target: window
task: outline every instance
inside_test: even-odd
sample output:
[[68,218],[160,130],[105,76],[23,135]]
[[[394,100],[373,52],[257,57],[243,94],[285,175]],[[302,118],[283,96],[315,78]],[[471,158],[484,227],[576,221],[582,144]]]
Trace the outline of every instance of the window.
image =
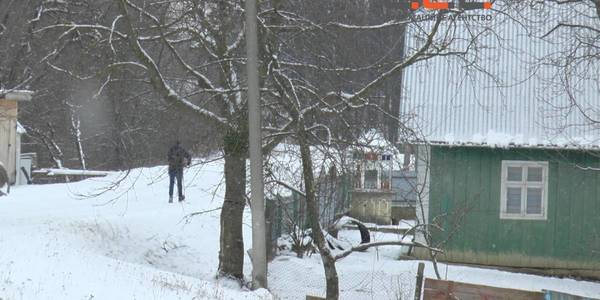
[[516,219],[547,220],[547,197],[548,175],[548,162],[520,161],[502,161],[501,198],[500,219]]
[[377,189],[378,187],[378,171],[376,170],[365,170],[364,179],[364,188],[367,189]]
[[394,162],[394,156],[391,154],[379,154],[375,152],[369,152],[365,153],[354,151],[352,157],[354,160],[354,181],[353,185],[354,189],[370,191],[383,190],[390,190],[391,186],[392,170]]

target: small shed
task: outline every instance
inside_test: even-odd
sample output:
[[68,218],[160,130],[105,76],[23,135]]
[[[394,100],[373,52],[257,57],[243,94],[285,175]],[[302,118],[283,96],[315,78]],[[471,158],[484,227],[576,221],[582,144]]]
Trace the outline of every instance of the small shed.
[[352,181],[350,216],[365,222],[371,222],[384,225],[397,222],[401,219],[413,219],[415,215],[415,202],[416,198],[415,191],[416,176],[413,170],[409,170],[409,165],[403,165],[405,156],[377,130],[371,130],[364,133],[359,139],[359,145],[350,150],[348,157],[349,167],[352,175]]
[[33,92],[21,90],[0,90],[0,161],[8,178],[8,184],[16,184],[17,178],[19,168],[21,152],[21,135],[27,131],[17,122],[18,112],[18,108],[19,102],[31,100]]

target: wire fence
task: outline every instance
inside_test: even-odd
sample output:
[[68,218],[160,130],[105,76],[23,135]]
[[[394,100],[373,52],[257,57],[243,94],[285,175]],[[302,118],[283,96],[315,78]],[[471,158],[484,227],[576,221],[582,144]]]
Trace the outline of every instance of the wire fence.
[[[298,235],[308,231],[310,227],[305,200],[303,196],[296,192],[294,192],[289,195],[284,196],[278,195],[267,201],[267,213],[271,230],[271,242],[275,245],[277,241],[281,236],[293,234]],[[322,226],[325,228],[333,224],[338,217],[345,214],[349,211],[351,199],[351,184],[349,176],[344,175],[340,176],[328,176],[320,178],[317,187],[317,191],[319,206],[319,218]]]
[[[272,248],[271,258],[273,259],[269,266],[269,276],[270,288],[279,299],[306,299],[307,295],[323,297],[326,289],[325,276],[320,256],[313,247],[305,202],[301,193],[293,192],[286,195],[277,195],[267,202],[267,216],[270,224]],[[340,299],[414,299],[414,292],[417,261],[398,261],[400,257],[408,252],[408,249],[397,246],[384,246],[352,254],[336,263],[339,280]],[[326,174],[319,177],[317,181],[317,197],[319,201],[320,224],[324,228],[328,228],[341,216],[349,213],[356,182],[356,174],[344,174],[336,176]],[[346,228],[339,232],[337,237],[344,246],[348,247],[361,243],[361,235],[357,229]],[[371,231],[371,241],[411,239],[401,232],[383,232]],[[416,180],[412,174],[393,175],[403,176],[400,181],[404,180],[401,185],[394,181],[394,186],[399,188],[398,195],[409,189],[404,186]],[[407,198],[403,197],[403,205]],[[392,201],[398,201],[395,197]]]
[[[362,253],[354,257],[350,257],[346,260],[339,261],[336,265],[339,281],[340,299],[359,300],[371,299],[386,300],[414,299],[417,263],[416,261],[401,262],[395,262],[385,259],[377,259],[375,253]],[[270,289],[278,299],[306,299],[307,295],[325,298],[326,283],[322,265],[318,253],[302,259],[292,257],[280,256],[269,265],[269,274]],[[398,268],[398,264],[403,265]]]

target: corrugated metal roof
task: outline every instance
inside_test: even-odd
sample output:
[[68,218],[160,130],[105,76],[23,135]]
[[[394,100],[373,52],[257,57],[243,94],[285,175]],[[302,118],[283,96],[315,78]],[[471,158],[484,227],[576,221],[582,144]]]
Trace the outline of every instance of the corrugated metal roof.
[[[559,82],[572,81],[574,96],[585,111],[600,120],[600,64],[586,66],[584,76],[576,77],[562,74],[553,66],[545,65],[541,63],[559,55],[558,51],[567,50],[573,45],[572,35],[553,35],[543,40],[539,38],[559,22],[577,20],[600,29],[600,20],[592,17],[582,17],[582,13],[576,10],[562,11],[546,10],[542,13],[524,10],[518,12],[520,16],[513,19],[514,15],[493,13],[493,20],[477,22],[457,21],[445,21],[440,36],[453,37],[452,47],[457,50],[464,49],[470,40],[469,35],[480,35],[476,50],[461,58],[451,57],[438,57],[418,63],[405,70],[401,110],[402,116],[411,116],[407,124],[418,132],[418,139],[433,143],[483,145],[506,147],[510,146],[596,148],[600,146],[600,126],[589,122],[570,103],[568,95]],[[409,33],[406,43],[416,49],[418,42]],[[518,18],[527,17],[526,22]]]

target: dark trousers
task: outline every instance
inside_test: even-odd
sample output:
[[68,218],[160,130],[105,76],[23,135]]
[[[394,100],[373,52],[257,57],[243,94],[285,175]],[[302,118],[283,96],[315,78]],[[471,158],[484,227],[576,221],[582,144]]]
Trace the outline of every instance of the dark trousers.
[[172,197],[173,193],[174,185],[176,179],[177,181],[177,185],[179,197],[182,198],[183,196],[182,182],[183,180],[183,170],[184,169],[181,168],[177,169],[169,170],[170,183],[169,186],[169,196]]

